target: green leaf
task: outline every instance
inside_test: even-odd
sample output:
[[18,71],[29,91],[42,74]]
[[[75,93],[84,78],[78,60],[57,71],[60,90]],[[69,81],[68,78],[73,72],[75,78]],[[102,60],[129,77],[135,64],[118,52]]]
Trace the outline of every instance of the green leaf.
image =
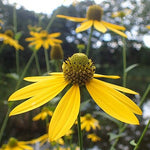
[[10,73],[6,74],[6,77],[11,78],[17,80],[19,79],[19,75],[15,73]]
[[126,134],[123,133],[119,134],[109,133],[107,134],[111,137],[109,137],[109,141],[111,141],[117,138],[122,137]]
[[21,37],[23,33],[21,32],[17,32],[15,35],[15,40],[17,40],[18,41]]
[[138,66],[138,64],[134,64],[132,65],[131,65],[125,69],[125,71],[126,73],[130,71],[136,67]]
[[130,144],[134,146],[136,146],[137,145],[135,141],[136,140],[132,140],[131,142],[130,140]]

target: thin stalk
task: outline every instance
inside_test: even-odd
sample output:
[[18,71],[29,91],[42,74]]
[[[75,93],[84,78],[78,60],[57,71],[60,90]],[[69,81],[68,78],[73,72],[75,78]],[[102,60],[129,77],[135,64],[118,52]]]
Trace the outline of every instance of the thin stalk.
[[37,53],[35,53],[35,59],[37,70],[39,75],[41,75],[41,71],[39,63],[39,61]]
[[141,136],[140,137],[134,149],[135,150],[137,150],[146,132],[147,131],[150,124],[150,120],[149,120],[146,126],[143,131]]
[[93,27],[92,25],[89,37],[88,42],[86,53],[87,57],[89,55],[91,44],[91,39],[93,31]]
[[49,59],[48,54],[48,50],[44,49],[45,57],[46,64],[47,70],[48,73],[50,70]]
[[[2,125],[0,132],[0,142],[1,142],[3,134],[7,124],[9,116],[9,114],[14,103],[15,102],[11,102],[9,105],[7,112]],[[17,90],[19,87],[23,78],[25,75],[28,69],[31,64],[31,63],[33,60],[35,53],[35,51],[30,58],[23,71],[17,83],[15,90]]]
[[126,69],[126,44],[124,36],[122,39],[123,45],[123,51],[122,54],[123,52],[122,58],[123,56],[123,87],[126,87],[126,80],[127,76]]
[[150,90],[150,84],[149,84],[142,97],[139,105],[141,107],[144,102],[145,99]]
[[83,139],[82,135],[81,126],[80,116],[80,112],[79,112],[78,116],[77,120],[78,118],[78,138],[80,150],[83,150]]
[[19,50],[16,50],[16,71],[19,76]]

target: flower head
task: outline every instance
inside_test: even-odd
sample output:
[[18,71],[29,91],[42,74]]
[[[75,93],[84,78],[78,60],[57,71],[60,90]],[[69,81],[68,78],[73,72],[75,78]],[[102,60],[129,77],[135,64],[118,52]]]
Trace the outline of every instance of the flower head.
[[49,47],[50,46],[51,46],[57,43],[62,43],[62,40],[56,39],[55,38],[61,35],[60,34],[59,32],[55,33],[48,34],[48,32],[44,30],[42,30],[38,33],[39,32],[35,32],[31,31],[30,34],[32,37],[26,38],[26,41],[31,42],[29,45],[30,46],[35,46],[35,49],[38,50],[39,50],[43,45],[44,49],[48,49]]
[[33,121],[36,121],[41,119],[42,120],[46,120],[44,119],[48,116],[52,116],[53,112],[48,109],[47,107],[43,107],[43,110],[42,108],[41,113],[37,114],[33,119]]
[[11,111],[10,116],[20,114],[34,109],[43,105],[53,99],[57,95],[68,85],[70,85],[70,87],[66,93],[61,99],[56,108],[50,122],[49,129],[49,140],[54,141],[65,135],[68,131],[73,125],[78,115],[80,106],[80,89],[84,85],[92,98],[97,104],[100,108],[111,116],[123,122],[131,124],[140,124],[135,114],[141,115],[142,113],[141,109],[130,99],[119,91],[132,94],[139,94],[126,88],[96,79],[97,78],[109,78],[116,79],[120,77],[116,76],[110,76],[98,74],[95,74],[95,67],[91,59],[89,59],[85,54],[81,53],[77,53],[67,59],[63,64],[62,69],[63,67],[63,72],[56,73],[52,73],[48,76],[32,77],[28,77],[24,79],[28,81],[35,82],[23,88],[22,88],[14,93],[9,97],[9,101],[20,100],[29,98],[28,100],[17,106]]
[[96,130],[96,128],[100,129],[99,121],[92,117],[92,115],[88,113],[89,114],[84,115],[86,116],[81,117],[81,127],[82,131],[84,128],[87,132],[90,131],[91,127],[93,130]]
[[93,132],[92,134],[88,134],[87,137],[89,140],[90,138],[92,142],[96,142],[101,140],[102,139],[95,134]]
[[20,50],[18,49],[22,50],[24,49],[19,43],[18,45],[18,41],[14,39],[13,38],[13,32],[10,30],[6,30],[5,33],[0,33],[0,39],[2,39],[5,45],[6,44],[7,44],[14,47],[16,50]]
[[103,33],[105,33],[107,30],[108,29],[124,37],[127,37],[125,33],[124,33],[119,30],[125,30],[125,27],[109,23],[102,20],[103,10],[99,5],[93,5],[89,7],[86,14],[86,18],[79,18],[68,16],[61,15],[57,15],[57,17],[62,18],[64,18],[71,21],[78,22],[82,22],[80,26],[76,28],[76,32],[78,32],[76,33],[84,31],[93,26],[94,26],[95,29]]
[[118,17],[122,18],[130,14],[131,12],[131,10],[130,9],[126,9],[122,11],[119,11],[112,13],[112,16],[113,18]]
[[12,138],[9,139],[8,143],[3,145],[1,149],[2,150],[33,150],[33,148],[32,147],[27,145],[29,143],[24,141],[19,141],[16,139],[12,137]]
[[62,48],[60,44],[54,44],[51,49],[50,56],[51,59],[56,60],[63,59],[64,55],[63,49]]

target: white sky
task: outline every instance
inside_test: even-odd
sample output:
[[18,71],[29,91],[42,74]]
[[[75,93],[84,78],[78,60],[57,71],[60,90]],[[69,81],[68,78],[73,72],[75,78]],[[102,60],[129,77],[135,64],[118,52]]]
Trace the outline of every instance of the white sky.
[[6,0],[4,1],[11,3],[9,4],[13,4],[16,3],[17,5],[17,7],[23,6],[26,9],[34,11],[38,13],[40,13],[43,12],[41,13],[51,14],[54,9],[63,4],[66,5],[67,5],[71,4],[72,0],[65,0],[65,3],[64,0]]

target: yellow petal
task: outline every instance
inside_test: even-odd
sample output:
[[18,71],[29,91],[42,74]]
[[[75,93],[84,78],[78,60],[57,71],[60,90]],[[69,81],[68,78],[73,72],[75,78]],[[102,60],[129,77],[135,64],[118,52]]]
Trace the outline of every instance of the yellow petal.
[[75,22],[81,22],[86,20],[86,18],[81,18],[68,16],[62,15],[57,15],[56,17],[62,18]]
[[105,88],[105,92],[106,91],[113,96],[118,100],[124,104],[129,108],[130,108],[132,112],[138,114],[138,115],[142,115],[142,112],[140,108],[129,98],[123,94],[110,87],[105,84],[107,82],[105,82],[98,80],[93,80],[94,83],[92,84],[97,84],[95,85],[100,86],[100,89],[102,86],[104,90]]
[[54,86],[54,85],[51,87],[45,89],[40,92],[35,96],[15,107],[10,113],[10,116],[19,114],[24,113],[28,111],[32,110],[39,107],[43,105],[54,98],[54,97],[62,91],[68,83],[64,82],[65,83],[58,84]]
[[25,77],[24,80],[31,82],[38,82],[43,80],[47,80],[51,78],[52,79],[54,77],[48,76],[34,76],[32,77]]
[[123,26],[121,26],[113,24],[103,21],[100,22],[104,25],[104,26],[113,28],[119,30],[124,30],[127,29]]
[[41,119],[41,113],[37,115],[31,120],[36,121]]
[[117,76],[107,75],[95,74],[94,73],[94,77],[99,78],[105,78],[118,79],[121,77]]
[[78,32],[76,33],[84,31],[91,27],[93,24],[93,20],[89,20],[87,21],[86,21],[82,23],[81,24],[80,26],[76,28],[76,32]]
[[29,85],[20,89],[15,92],[9,97],[9,101],[19,100],[28,98],[33,96],[38,95],[45,90],[50,89],[48,90],[55,88],[57,85],[58,87],[67,83],[64,80],[64,78],[51,76],[52,77],[48,77],[50,78],[46,80],[44,78],[42,81],[35,83]]
[[131,124],[139,124],[139,122],[135,115],[132,112],[128,107],[121,102],[119,101],[108,92],[107,89],[103,88],[103,86],[100,87],[100,86],[101,85],[97,86],[94,81],[98,79],[92,79],[87,85],[86,83],[86,87],[89,92],[91,96],[100,108],[102,109],[111,116],[123,122]]
[[55,110],[50,123],[49,130],[49,137],[50,141],[52,141],[56,140],[65,135],[72,126],[74,123],[76,119],[79,112],[80,102],[80,95],[79,86],[77,85],[73,85],[69,90],[63,97],[60,101],[58,105]]
[[103,33],[104,33],[108,30],[107,29],[100,21],[94,20],[94,25],[95,29]]
[[122,36],[123,37],[127,38],[127,35],[124,33],[118,30],[111,27],[107,26],[108,29]]
[[138,95],[138,93],[134,91],[124,87],[113,84],[105,82],[103,82],[104,84],[114,89],[127,93],[131,94]]
[[53,33],[49,34],[49,37],[57,37],[61,35],[61,33],[59,32],[55,32],[57,33]]
[[59,76],[63,76],[63,72],[53,72],[48,74],[51,74],[49,75]]

